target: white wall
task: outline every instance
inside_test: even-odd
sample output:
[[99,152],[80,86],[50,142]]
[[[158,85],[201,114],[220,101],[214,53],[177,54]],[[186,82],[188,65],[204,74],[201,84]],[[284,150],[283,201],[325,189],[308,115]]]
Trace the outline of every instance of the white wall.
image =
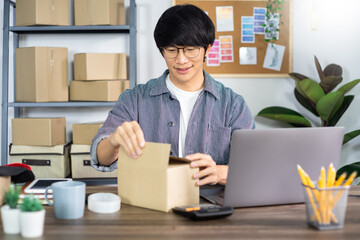
[[[323,68],[330,63],[336,63],[343,67],[344,83],[360,77],[360,69],[359,65],[360,59],[360,16],[357,11],[360,7],[360,0],[345,0],[341,2],[334,0],[293,0],[293,53],[294,72],[298,72],[317,80],[318,78],[314,63],[314,55],[317,56]],[[137,27],[138,31],[137,40],[137,74],[139,83],[144,83],[150,79],[159,76],[164,70],[166,66],[153,40],[153,31],[157,20],[165,9],[171,6],[171,0],[137,0]],[[293,95],[294,82],[289,78],[261,78],[233,79],[217,79],[245,97],[252,112],[255,116],[262,108],[275,105],[288,107],[301,112],[306,116],[313,117],[298,105]],[[67,46],[69,50],[69,80],[72,80],[72,55],[77,52],[109,52],[124,51],[128,53],[129,44],[126,36],[116,35],[35,35],[21,36],[20,46]],[[105,119],[109,109],[97,108],[82,108],[70,109],[66,108],[48,109],[41,108],[37,109],[24,109],[22,112],[24,116],[66,116],[67,120],[68,138],[69,139],[72,124],[76,122],[85,122]],[[347,131],[360,129],[359,113],[360,101],[360,85],[350,93],[357,95],[347,112],[340,121],[338,125],[344,125]],[[360,137],[345,145],[341,156],[340,165],[360,160]],[[269,120],[256,118],[257,128],[266,128],[276,126],[283,126]],[[314,6],[317,10],[318,30],[311,30],[311,12]],[[0,19],[1,26],[4,19]],[[0,6],[1,11],[4,6]]]

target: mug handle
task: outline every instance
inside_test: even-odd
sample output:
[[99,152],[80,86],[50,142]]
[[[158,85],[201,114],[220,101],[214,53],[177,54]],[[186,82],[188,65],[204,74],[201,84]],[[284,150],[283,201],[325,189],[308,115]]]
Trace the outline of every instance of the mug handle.
[[44,194],[45,198],[46,201],[49,206],[53,206],[53,202],[50,202],[48,198],[48,192],[51,188],[51,186],[47,186],[49,187],[46,187]]

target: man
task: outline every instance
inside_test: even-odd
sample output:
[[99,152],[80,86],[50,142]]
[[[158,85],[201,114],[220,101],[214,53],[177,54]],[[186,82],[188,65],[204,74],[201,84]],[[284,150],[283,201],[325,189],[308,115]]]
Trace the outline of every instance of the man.
[[165,60],[168,68],[160,78],[150,80],[145,84],[139,84],[134,88],[123,93],[114,107],[110,112],[103,126],[93,140],[91,151],[91,163],[94,168],[101,171],[113,171],[116,167],[119,148],[123,148],[130,157],[136,158],[142,154],[142,149],[146,145],[145,141],[171,144],[171,155],[189,158],[192,162],[190,167],[199,167],[200,171],[193,175],[199,186],[207,184],[226,184],[231,134],[235,129],[254,128],[254,121],[248,108],[242,97],[215,80],[203,70],[203,63],[215,39],[215,28],[209,17],[200,9],[192,5],[179,5],[170,8],[163,13],[156,26],[154,36],[157,46]]

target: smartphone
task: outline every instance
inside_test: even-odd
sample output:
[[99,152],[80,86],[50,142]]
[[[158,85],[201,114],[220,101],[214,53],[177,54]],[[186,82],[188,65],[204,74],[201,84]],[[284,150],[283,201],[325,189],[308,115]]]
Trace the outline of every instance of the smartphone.
[[[38,178],[40,179],[36,179],[27,186],[24,190],[25,193],[44,193],[46,188],[46,187],[51,186],[52,183],[63,181],[72,181],[72,179],[70,178]],[[49,193],[51,193],[52,192],[50,188]]]

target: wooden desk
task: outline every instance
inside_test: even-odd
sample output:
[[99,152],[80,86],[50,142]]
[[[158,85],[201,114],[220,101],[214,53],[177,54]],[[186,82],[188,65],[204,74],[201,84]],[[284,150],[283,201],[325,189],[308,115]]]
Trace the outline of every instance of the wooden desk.
[[[86,209],[83,218],[76,220],[60,220],[55,218],[52,207],[46,207],[46,216],[44,234],[41,239],[97,239],[101,240],[110,239],[224,239],[360,239],[360,187],[352,187],[349,193],[345,224],[343,229],[322,231],[316,230],[307,226],[306,221],[305,205],[301,204],[235,209],[235,213],[231,216],[223,219],[195,222],[171,213],[166,213],[135,207],[123,204],[119,212],[112,214],[97,214]],[[117,192],[116,187],[88,187],[88,192]],[[0,239],[21,239],[20,235],[4,235],[1,229]]]

